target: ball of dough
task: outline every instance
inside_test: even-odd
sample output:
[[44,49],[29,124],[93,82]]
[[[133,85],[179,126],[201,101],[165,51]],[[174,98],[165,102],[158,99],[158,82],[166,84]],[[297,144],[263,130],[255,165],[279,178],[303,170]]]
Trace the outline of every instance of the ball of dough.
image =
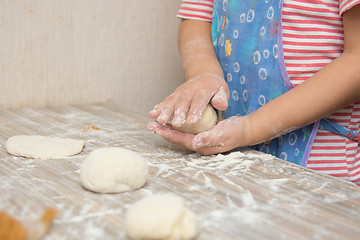
[[144,159],[138,154],[132,151],[126,149],[113,147],[114,148],[100,148],[92,151],[80,166],[80,173],[81,183],[83,187],[89,190],[100,193],[116,193],[134,190],[143,186],[146,182],[148,171],[147,165]]
[[177,239],[175,240],[192,239],[197,235],[197,222],[195,214],[187,208],[184,201],[181,197],[171,194],[162,194],[153,196],[140,200],[130,207],[127,212],[125,218],[125,226],[127,235],[133,239]]
[[180,126],[179,127],[173,126],[172,127],[177,130],[186,133],[197,134],[211,129],[216,125],[217,121],[217,116],[216,112],[213,107],[212,107],[209,103],[203,112],[200,118],[197,123],[191,124],[187,123],[189,122],[185,122]]
[[70,138],[65,138],[53,137],[37,135],[17,135],[9,138],[6,143],[6,150],[12,155],[25,157],[32,158],[36,158],[45,159],[66,157],[71,156],[77,154],[81,152],[85,143],[83,140],[74,139]]

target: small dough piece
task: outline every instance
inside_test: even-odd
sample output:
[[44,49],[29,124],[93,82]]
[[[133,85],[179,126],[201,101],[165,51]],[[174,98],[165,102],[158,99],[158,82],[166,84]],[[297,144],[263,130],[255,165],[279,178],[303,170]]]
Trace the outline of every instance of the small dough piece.
[[9,138],[6,143],[6,150],[11,154],[16,156],[20,156],[30,158],[36,158],[45,159],[67,157],[77,154],[81,152],[85,143],[83,140],[74,139],[70,138],[62,138],[45,136],[35,135],[18,135]]
[[176,240],[193,239],[197,234],[197,220],[195,214],[187,208],[183,199],[177,195],[169,194],[161,194],[142,199],[130,207],[127,212],[125,218],[125,227],[127,235],[132,239],[169,239]]
[[4,211],[0,211],[0,240],[21,240],[30,239],[35,240],[42,239],[48,231],[53,220],[57,214],[57,210],[48,208],[42,216],[38,221],[22,223],[21,221],[10,216]]
[[192,124],[188,124],[190,123],[186,122],[180,126],[179,127],[173,126],[172,127],[177,130],[186,133],[197,134],[211,129],[216,125],[217,121],[217,114],[213,107],[212,107],[209,103],[203,112],[200,118],[197,123]]
[[148,171],[147,165],[144,159],[138,154],[132,151],[121,148],[114,147],[110,148],[100,148],[92,151],[80,166],[80,177],[82,186],[88,190],[100,193],[118,193],[137,189],[143,186],[146,182]]

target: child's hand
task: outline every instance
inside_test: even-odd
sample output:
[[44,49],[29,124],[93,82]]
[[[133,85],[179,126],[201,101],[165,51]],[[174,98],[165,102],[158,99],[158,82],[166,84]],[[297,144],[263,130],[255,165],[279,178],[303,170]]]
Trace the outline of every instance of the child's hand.
[[241,146],[246,146],[250,144],[247,142],[249,131],[249,122],[247,116],[243,117],[232,117],[220,122],[211,130],[195,135],[184,133],[170,129],[163,125],[156,122],[149,123],[148,128],[168,141],[179,146],[199,153],[203,155],[207,155],[220,153],[228,151]]
[[193,150],[203,155],[207,155],[220,153],[228,151],[238,147],[247,146],[251,144],[248,134],[250,134],[250,127],[249,120],[247,116],[237,117],[239,116],[234,116],[219,122],[214,128],[206,132],[200,133],[193,138],[191,144]]
[[229,92],[228,87],[223,78],[217,75],[209,73],[206,73],[187,81],[175,90],[174,93],[167,97],[164,101],[157,105],[155,107],[150,113],[151,117],[156,119],[160,124],[166,124],[173,114],[173,116],[171,124],[175,126],[180,126],[186,121],[189,123],[196,123],[209,102],[218,110],[225,110],[228,106]]

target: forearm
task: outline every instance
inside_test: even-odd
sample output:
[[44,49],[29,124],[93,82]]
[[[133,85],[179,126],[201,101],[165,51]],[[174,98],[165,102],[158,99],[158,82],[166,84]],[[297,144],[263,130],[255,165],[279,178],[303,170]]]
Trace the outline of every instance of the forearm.
[[273,138],[282,134],[309,124],[318,120],[360,99],[360,81],[358,67],[349,68],[352,57],[344,55],[328,65],[312,77],[307,80],[302,84],[293,89],[270,102],[249,116],[249,120],[253,139],[249,140],[253,143],[256,143]]
[[212,44],[211,31],[211,23],[203,21],[195,20],[182,20],[179,30],[178,38],[178,42],[180,54],[185,72],[187,80],[192,79],[205,73],[210,73],[219,76],[223,79],[223,73],[220,65],[217,58],[214,48]]
[[360,48],[358,42],[360,38],[360,32],[358,28],[360,21],[360,6],[350,10],[348,14],[344,13],[344,30],[345,34],[344,50],[343,54],[303,83],[272,101],[265,105],[257,111],[249,116],[249,124],[251,129],[252,135],[249,140],[251,142],[261,142],[296,128],[304,126],[322,118],[360,99]]
[[217,58],[212,42],[211,35],[211,23],[197,20],[183,20],[180,25],[178,41],[180,54],[182,59],[187,81],[175,89],[173,93],[167,97],[150,112],[150,116],[156,119],[159,123],[164,124],[168,122],[171,117],[171,122],[173,126],[180,126],[186,121],[189,123],[196,123],[209,102],[218,110],[225,110],[228,105],[228,88],[224,79],[222,70]]

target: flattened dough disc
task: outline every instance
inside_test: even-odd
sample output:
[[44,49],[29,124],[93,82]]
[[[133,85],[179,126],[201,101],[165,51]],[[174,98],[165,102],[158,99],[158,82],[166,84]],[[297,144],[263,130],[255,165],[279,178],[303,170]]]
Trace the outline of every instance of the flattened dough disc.
[[35,135],[18,135],[9,138],[6,143],[6,150],[11,154],[16,156],[20,156],[30,158],[36,158],[45,159],[66,157],[71,156],[77,154],[81,152],[85,143],[83,140],[74,139],[70,138],[62,138],[45,136]]

